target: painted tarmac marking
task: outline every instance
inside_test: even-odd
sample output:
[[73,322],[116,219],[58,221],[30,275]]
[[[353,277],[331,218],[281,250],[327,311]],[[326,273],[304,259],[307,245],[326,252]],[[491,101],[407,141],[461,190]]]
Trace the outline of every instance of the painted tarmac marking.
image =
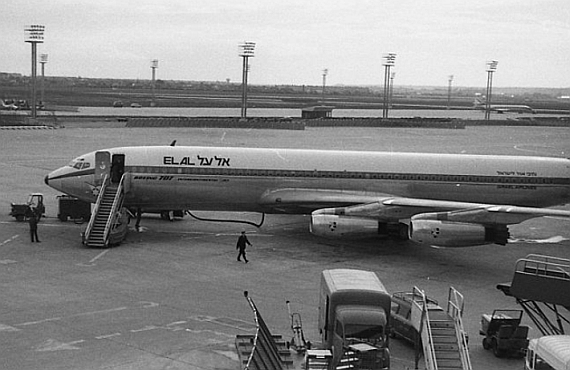
[[6,240],[1,243],[0,242],[0,246],[3,246],[11,242],[19,237],[19,235],[17,234],[15,235],[10,238]]
[[85,340],[79,340],[71,342],[66,343],[62,342],[52,339],[48,339],[48,340],[38,347],[35,351],[42,352],[52,351],[67,350],[75,350],[80,348],[75,346],[75,344],[83,343]]
[[[128,307],[118,307],[118,308],[96,311],[86,312],[68,316],[65,318],[79,317],[83,316],[94,315],[103,313],[107,313],[120,311],[128,309]],[[17,324],[17,326],[28,326],[54,321],[58,321],[64,319],[61,317],[55,317],[53,318],[49,318],[41,320],[34,321]]]
[[190,318],[196,321],[204,322],[208,322],[228,327],[240,329],[251,329],[256,327],[254,323],[232,318],[226,317],[214,317],[203,315],[194,316],[190,317]]
[[83,266],[95,266],[95,262],[102,257],[111,250],[107,249],[96,256],[86,263],[79,263],[76,265]]
[[131,333],[135,333],[147,331],[158,329],[160,329],[161,328],[154,325],[148,325],[144,327],[139,329],[131,329],[130,331]]
[[0,332],[16,332],[22,330],[11,326],[2,324],[0,322]]
[[121,336],[122,334],[117,332],[117,333],[110,334],[106,335],[103,335],[95,337],[95,339],[106,339],[114,337]]
[[29,326],[43,323],[48,322],[61,320],[60,316],[55,318],[50,318],[36,321],[26,322],[25,323],[15,324],[18,326]]
[[6,265],[16,263],[18,262],[13,260],[7,259],[3,260],[0,260],[0,264]]

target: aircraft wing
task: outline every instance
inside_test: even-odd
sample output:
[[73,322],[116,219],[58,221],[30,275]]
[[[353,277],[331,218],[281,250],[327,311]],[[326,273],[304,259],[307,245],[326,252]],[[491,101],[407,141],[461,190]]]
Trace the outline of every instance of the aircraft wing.
[[388,194],[364,192],[352,192],[332,190],[291,188],[268,191],[262,198],[260,204],[285,213],[305,208],[306,213],[339,215],[349,217],[367,218],[387,222],[393,222],[404,219],[429,219],[442,221],[488,225],[508,225],[520,223],[531,218],[547,216],[560,217],[570,217],[570,211],[566,210],[477,203],[400,197],[395,197]]

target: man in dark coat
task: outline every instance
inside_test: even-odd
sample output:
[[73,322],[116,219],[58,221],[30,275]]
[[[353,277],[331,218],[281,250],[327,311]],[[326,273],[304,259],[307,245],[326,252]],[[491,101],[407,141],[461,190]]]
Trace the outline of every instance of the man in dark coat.
[[40,242],[38,238],[37,227],[38,229],[38,218],[35,213],[36,212],[32,212],[32,213],[28,220],[30,229],[31,242]]
[[252,245],[247,238],[247,237],[244,230],[242,232],[238,239],[236,247],[239,251],[237,258],[237,261],[241,261],[240,257],[243,256],[245,263],[248,263],[248,259],[247,261],[246,256],[245,249],[246,251],[246,245]]

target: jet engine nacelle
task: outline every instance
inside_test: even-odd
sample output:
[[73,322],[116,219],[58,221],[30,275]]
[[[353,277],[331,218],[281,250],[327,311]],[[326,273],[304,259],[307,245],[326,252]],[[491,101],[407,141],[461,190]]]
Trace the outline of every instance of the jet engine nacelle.
[[365,236],[378,235],[379,231],[379,222],[373,219],[329,214],[313,214],[311,217],[310,229],[311,233],[319,236],[332,238],[337,237],[341,237],[350,235],[355,236]]
[[465,247],[489,244],[494,243],[504,245],[506,244],[509,236],[508,231],[506,227],[496,229],[477,224],[449,222],[434,220],[416,220],[412,219],[410,230],[410,239],[419,243],[437,246],[448,247]]

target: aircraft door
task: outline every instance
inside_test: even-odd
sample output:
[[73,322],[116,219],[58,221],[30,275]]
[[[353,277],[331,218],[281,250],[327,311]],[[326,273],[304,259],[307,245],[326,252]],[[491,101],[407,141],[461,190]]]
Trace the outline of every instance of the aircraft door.
[[106,175],[110,175],[111,171],[111,166],[110,153],[106,151],[98,151],[95,155],[95,177],[94,181],[96,186],[101,186]]
[[123,154],[115,154],[112,156],[111,173],[111,182],[114,183],[119,183],[124,173],[125,155]]

